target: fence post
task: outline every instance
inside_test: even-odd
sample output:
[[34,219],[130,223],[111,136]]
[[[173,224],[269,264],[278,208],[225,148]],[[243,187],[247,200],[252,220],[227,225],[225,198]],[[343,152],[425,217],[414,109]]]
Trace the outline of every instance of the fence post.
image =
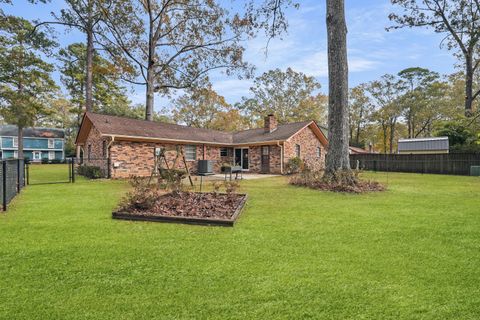
[[70,184],[72,182],[72,178],[71,165],[68,158],[65,160],[68,167],[68,172],[69,180]]
[[71,179],[72,183],[75,183],[75,172],[74,168],[75,169],[74,165],[75,159],[73,156],[71,159],[71,164],[72,180]]
[[6,170],[7,164],[6,166],[6,161],[2,161],[2,182],[3,192],[2,203],[3,211],[6,211],[7,209],[6,184],[6,174],[7,174]]
[[30,180],[29,177],[30,179],[29,168],[29,163],[27,163],[26,166],[26,174],[27,180],[26,178],[27,182],[27,186],[28,185],[30,184]]
[[374,160],[373,162],[374,172],[377,172],[377,160]]
[[20,181],[20,159],[17,159],[17,193],[20,193],[21,188]]

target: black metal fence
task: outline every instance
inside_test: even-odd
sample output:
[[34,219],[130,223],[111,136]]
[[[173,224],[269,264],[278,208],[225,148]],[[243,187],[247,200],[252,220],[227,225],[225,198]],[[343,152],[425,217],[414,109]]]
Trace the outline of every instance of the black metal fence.
[[24,160],[16,159],[12,159],[8,160],[2,160],[0,168],[0,178],[1,182],[0,187],[0,193],[2,201],[2,207],[3,211],[6,211],[8,205],[11,201],[20,191],[25,185],[25,177]]
[[25,165],[26,184],[29,185],[55,184],[60,183],[71,183],[75,182],[74,158],[68,158],[58,163],[58,162],[46,164],[30,163],[27,161]]
[[480,154],[476,153],[451,153],[449,154],[360,154],[350,155],[350,160],[352,168],[358,168],[364,170],[392,172],[423,173],[461,175],[470,175],[470,170],[471,166],[480,166]]

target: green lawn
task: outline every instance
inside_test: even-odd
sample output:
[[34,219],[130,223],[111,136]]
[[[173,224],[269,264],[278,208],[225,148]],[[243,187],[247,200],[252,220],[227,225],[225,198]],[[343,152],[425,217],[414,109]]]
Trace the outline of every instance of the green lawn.
[[[79,178],[77,183],[29,186],[14,200],[7,213],[0,216],[0,319],[328,319],[480,319],[480,178],[431,175],[389,174],[389,190],[383,193],[360,195],[346,195],[314,191],[288,186],[282,177],[242,182],[242,189],[250,195],[247,206],[235,228],[209,227],[111,220],[111,210],[128,187],[122,181],[87,181]],[[385,182],[387,174],[368,174]],[[46,170],[43,165],[33,170]]]

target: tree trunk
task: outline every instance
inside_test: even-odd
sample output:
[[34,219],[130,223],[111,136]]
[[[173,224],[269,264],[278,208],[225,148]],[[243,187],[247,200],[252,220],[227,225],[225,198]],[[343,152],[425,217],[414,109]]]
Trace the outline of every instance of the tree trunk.
[[469,117],[473,114],[472,110],[473,98],[473,71],[472,54],[467,54],[466,57],[466,74],[465,72],[466,78],[466,82],[465,103],[465,116]]
[[155,82],[154,84],[155,76],[154,78],[155,66],[155,48],[156,42],[154,38],[154,25],[151,14],[150,16],[149,25],[149,35],[148,58],[146,92],[146,100],[145,119],[149,121],[153,121],[154,101],[154,88]]
[[326,18],[328,38],[328,59],[329,81],[329,97],[328,130],[329,146],[326,161],[326,169],[325,174],[328,176],[333,176],[339,171],[350,171],[349,150],[349,121],[348,98],[348,72],[347,49],[346,37],[347,33],[345,15],[344,0],[327,0],[327,18]]
[[393,152],[393,147],[395,134],[396,120],[393,120],[390,124],[389,142],[389,149],[391,155]]
[[93,108],[93,57],[94,53],[93,42],[93,31],[89,29],[87,31],[86,66],[86,75],[85,92],[86,96],[85,103],[85,111],[91,112]]
[[23,127],[19,125],[18,124],[17,143],[18,141],[17,148],[17,158],[20,159],[24,159],[23,144]]
[[382,124],[383,136],[383,146],[384,144],[383,148],[384,154],[387,154],[387,128],[386,124]]
[[153,76],[154,70],[149,68],[147,71],[147,75],[146,94],[146,108],[145,119],[149,121],[153,121],[154,99],[154,78]]

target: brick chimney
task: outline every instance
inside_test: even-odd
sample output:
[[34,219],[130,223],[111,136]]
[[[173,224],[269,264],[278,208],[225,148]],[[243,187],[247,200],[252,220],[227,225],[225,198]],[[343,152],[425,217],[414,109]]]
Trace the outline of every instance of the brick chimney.
[[264,120],[264,129],[265,133],[270,133],[276,130],[277,128],[277,121],[274,115],[272,114],[270,114],[266,116]]

